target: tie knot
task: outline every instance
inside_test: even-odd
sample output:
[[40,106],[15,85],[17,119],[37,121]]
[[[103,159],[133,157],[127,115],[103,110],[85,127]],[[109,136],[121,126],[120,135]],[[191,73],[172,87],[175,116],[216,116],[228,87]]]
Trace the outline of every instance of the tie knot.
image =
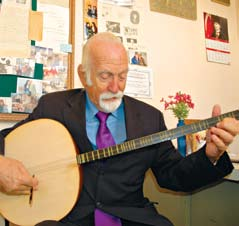
[[109,113],[107,113],[99,111],[96,115],[96,116],[99,120],[100,122],[105,123],[109,115]]

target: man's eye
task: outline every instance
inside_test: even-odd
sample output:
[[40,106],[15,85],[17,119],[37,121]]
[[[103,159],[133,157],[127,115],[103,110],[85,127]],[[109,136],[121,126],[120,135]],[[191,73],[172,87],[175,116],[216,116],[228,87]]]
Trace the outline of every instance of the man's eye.
[[102,80],[106,80],[110,78],[110,75],[105,73],[100,74],[99,76]]
[[120,76],[119,74],[119,79],[122,80],[126,80],[127,76],[127,74],[121,74]]

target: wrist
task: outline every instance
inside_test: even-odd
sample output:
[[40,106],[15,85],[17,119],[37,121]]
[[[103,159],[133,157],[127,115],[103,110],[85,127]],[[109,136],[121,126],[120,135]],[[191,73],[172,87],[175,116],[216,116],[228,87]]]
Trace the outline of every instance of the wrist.
[[216,157],[208,157],[208,158],[213,165],[216,165],[220,157],[214,158]]

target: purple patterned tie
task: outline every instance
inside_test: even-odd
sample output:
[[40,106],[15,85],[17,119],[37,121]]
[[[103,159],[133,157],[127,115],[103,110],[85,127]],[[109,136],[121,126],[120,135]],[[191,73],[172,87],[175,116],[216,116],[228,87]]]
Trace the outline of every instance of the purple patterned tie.
[[121,221],[120,219],[116,217],[106,213],[99,209],[95,209],[95,226],[122,226]]
[[[98,149],[102,149],[113,145],[115,144],[115,142],[112,135],[109,130],[106,124],[106,121],[109,115],[108,113],[100,112],[99,111],[96,115],[96,116],[100,122],[99,128],[96,137],[96,142]],[[99,209],[95,209],[95,226],[122,226],[121,221],[120,219],[116,217],[106,213]]]
[[96,144],[98,148],[98,149],[102,149],[113,145],[115,144],[115,142],[112,135],[109,130],[106,124],[106,121],[109,115],[108,113],[101,112],[99,111],[96,115],[96,116],[100,122],[99,128],[96,137]]

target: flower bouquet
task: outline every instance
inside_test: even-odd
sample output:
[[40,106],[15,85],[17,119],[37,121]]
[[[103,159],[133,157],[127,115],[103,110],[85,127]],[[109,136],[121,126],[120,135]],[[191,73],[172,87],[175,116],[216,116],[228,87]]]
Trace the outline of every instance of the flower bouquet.
[[183,120],[188,117],[189,111],[194,108],[194,103],[193,103],[190,95],[183,93],[180,91],[178,92],[177,92],[175,96],[168,96],[169,100],[166,100],[163,98],[159,101],[164,103],[164,109],[167,110],[172,110],[174,116],[180,120]]
[[[194,104],[191,99],[191,96],[187,94],[183,93],[179,91],[180,92],[177,92],[175,96],[168,96],[169,100],[165,100],[163,97],[160,101],[164,103],[164,109],[167,110],[172,110],[173,113],[176,118],[178,118],[178,122],[177,126],[183,126],[184,124],[184,119],[188,117],[189,111],[194,108]],[[182,156],[186,157],[186,137],[184,136],[182,136],[177,138],[178,149]]]

